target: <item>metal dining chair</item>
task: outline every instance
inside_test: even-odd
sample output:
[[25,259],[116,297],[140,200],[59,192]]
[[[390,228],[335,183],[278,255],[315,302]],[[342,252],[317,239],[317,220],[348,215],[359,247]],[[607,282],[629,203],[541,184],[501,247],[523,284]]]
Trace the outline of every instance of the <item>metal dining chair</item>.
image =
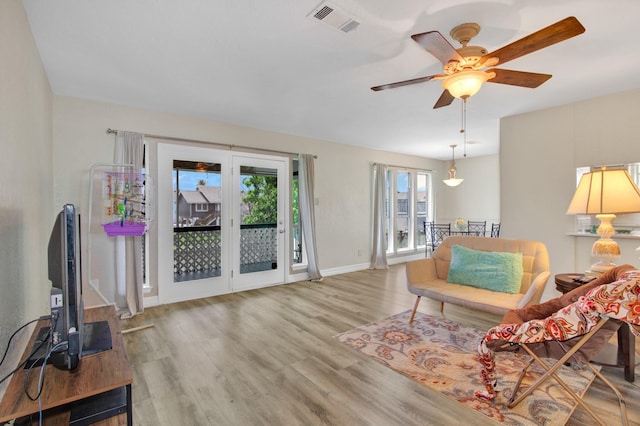
[[500,223],[492,223],[491,232],[490,236],[492,237],[490,238],[499,238],[500,230]]
[[436,250],[439,244],[446,238],[451,235],[451,223],[443,224],[436,224],[432,222],[431,225],[430,235],[431,237],[431,246],[432,252]]
[[425,237],[425,257],[428,256],[429,251],[431,250],[432,244],[431,234],[431,230],[433,223],[434,222],[429,222],[425,221],[423,224],[423,230]]
[[476,222],[472,221],[468,221],[467,224],[467,229],[468,235],[475,236],[479,236],[484,237],[486,232],[486,221],[481,221],[483,222],[478,221]]

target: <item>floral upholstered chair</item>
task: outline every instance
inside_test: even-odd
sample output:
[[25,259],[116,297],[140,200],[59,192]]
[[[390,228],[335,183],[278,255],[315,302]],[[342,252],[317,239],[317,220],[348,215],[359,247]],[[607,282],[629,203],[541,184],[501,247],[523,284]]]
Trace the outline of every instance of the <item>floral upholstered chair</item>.
[[[563,364],[605,324],[608,319],[615,319],[629,323],[631,331],[636,335],[640,335],[640,270],[626,271],[617,281],[594,287],[576,301],[545,318],[532,320],[515,324],[502,324],[489,330],[478,345],[479,358],[481,365],[481,374],[485,389],[476,392],[477,397],[492,400],[496,395],[495,384],[496,386],[494,343],[498,341],[524,348],[532,356],[533,360],[540,362],[548,373],[529,388],[537,387],[547,377],[552,376],[566,388],[553,372]],[[570,349],[566,349],[566,353],[551,369],[529,349],[529,345],[549,341],[563,342],[579,336],[585,336]],[[607,380],[603,379],[616,393],[620,399],[623,421],[627,418],[623,401],[618,391]],[[600,421],[592,410],[584,405],[577,395],[571,394],[586,411]],[[518,402],[529,393],[534,389],[528,389]],[[513,402],[515,395],[515,390],[510,406],[514,406],[517,402]],[[594,373],[601,378],[600,373],[593,369]]]

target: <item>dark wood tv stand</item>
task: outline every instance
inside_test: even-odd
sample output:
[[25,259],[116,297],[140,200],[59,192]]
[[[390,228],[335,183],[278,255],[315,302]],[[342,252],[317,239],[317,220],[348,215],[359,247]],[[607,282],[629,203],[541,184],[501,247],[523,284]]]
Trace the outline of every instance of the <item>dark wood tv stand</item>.
[[[104,306],[85,310],[85,322],[108,321],[112,339],[112,349],[81,358],[79,366],[73,371],[60,370],[47,364],[41,399],[46,425],[69,425],[71,406],[79,402],[120,391],[125,392],[126,411],[122,413],[95,423],[101,425],[132,425],[132,408],[131,387],[133,376],[123,340],[119,323],[113,306]],[[24,394],[23,387],[26,371],[22,369],[13,375],[0,405],[0,423],[36,413],[34,417],[37,421],[38,405],[37,401],[32,401]],[[27,356],[39,328],[49,322],[40,321],[36,328],[21,361]],[[32,392],[35,395],[36,383],[38,374],[33,371],[30,380]]]

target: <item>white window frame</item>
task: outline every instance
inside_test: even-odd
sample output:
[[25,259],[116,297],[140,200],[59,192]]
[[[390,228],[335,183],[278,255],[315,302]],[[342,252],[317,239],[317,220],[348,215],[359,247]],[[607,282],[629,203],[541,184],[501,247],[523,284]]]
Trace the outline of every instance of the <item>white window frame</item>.
[[[433,182],[430,170],[428,170],[388,166],[386,176],[385,174],[387,192],[386,197],[387,204],[385,207],[386,211],[387,247],[387,255],[393,255],[416,251],[425,249],[427,243],[425,234],[424,243],[420,241],[419,235],[421,231],[417,223],[418,215],[418,201],[419,197],[418,186],[418,175],[426,175],[426,188],[425,211],[420,213],[425,217],[425,222],[430,221],[433,216]],[[399,217],[398,206],[398,177],[399,173],[408,173],[410,177],[408,180],[407,217],[408,228],[406,237],[408,242],[406,247],[398,247],[396,237],[399,231],[397,218]]]

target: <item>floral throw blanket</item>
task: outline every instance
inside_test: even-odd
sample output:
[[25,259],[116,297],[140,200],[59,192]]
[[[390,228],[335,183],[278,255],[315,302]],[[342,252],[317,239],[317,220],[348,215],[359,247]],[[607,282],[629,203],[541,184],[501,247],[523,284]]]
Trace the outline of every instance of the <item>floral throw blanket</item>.
[[487,343],[496,340],[514,343],[533,343],[551,340],[562,341],[588,333],[596,324],[601,316],[607,317],[624,321],[632,325],[631,330],[636,336],[640,336],[640,332],[634,326],[640,325],[640,271],[636,270],[627,272],[617,281],[594,288],[574,303],[558,311],[548,318],[530,321],[519,324],[504,324],[491,328],[479,343],[478,348],[482,379],[485,386],[484,390],[475,392],[476,397],[489,400],[494,398],[496,393],[495,356],[493,350],[488,347]]

